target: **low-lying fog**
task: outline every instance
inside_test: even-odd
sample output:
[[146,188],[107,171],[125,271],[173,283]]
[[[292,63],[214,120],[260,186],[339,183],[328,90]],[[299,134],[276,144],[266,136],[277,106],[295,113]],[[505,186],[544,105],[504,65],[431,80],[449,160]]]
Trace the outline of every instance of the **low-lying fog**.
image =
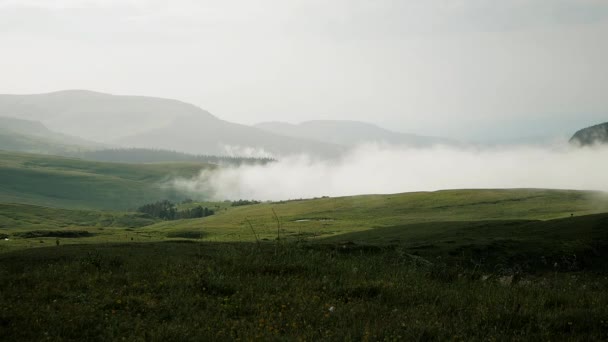
[[179,189],[208,194],[216,200],[235,199],[279,200],[327,196],[390,193],[466,188],[546,188],[608,191],[608,147],[578,148],[567,145],[523,147],[456,147],[439,146],[428,148],[412,148],[389,146],[378,144],[368,144],[357,147],[338,160],[318,160],[305,155],[280,158],[278,162],[265,165],[252,165],[230,168],[221,168],[215,171],[203,171],[198,178],[190,179],[174,179],[171,184]]

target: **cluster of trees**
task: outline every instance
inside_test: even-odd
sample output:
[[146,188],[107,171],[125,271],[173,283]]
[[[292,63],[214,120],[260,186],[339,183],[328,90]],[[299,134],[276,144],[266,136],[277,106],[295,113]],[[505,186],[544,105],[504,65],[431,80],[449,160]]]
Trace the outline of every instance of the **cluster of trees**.
[[195,207],[190,209],[186,209],[177,213],[180,219],[185,218],[196,218],[205,217],[215,214],[214,210],[199,205]]
[[238,206],[242,206],[246,205],[257,204],[261,203],[260,201],[252,200],[247,200],[239,199],[241,200],[233,201],[230,205],[234,207]]
[[196,155],[173,151],[156,149],[136,148],[121,148],[117,149],[111,149],[81,152],[78,157],[89,160],[108,162],[137,163],[175,162],[199,162],[223,165],[265,164],[275,161],[274,159],[268,158],[235,157],[227,156]]
[[188,209],[182,210],[178,210],[175,204],[168,200],[163,200],[157,202],[146,204],[138,208],[138,212],[145,213],[153,217],[165,220],[171,220],[193,218],[199,218],[214,215],[215,211],[206,207],[198,206]]

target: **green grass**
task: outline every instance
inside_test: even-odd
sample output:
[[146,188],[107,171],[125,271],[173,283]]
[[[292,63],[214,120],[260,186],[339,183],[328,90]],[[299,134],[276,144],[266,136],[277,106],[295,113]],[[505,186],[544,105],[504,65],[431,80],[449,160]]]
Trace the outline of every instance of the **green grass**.
[[[83,243],[96,244],[100,243],[132,241],[136,242],[143,241],[150,241],[148,235],[139,231],[143,227],[156,223],[158,220],[141,213],[106,211],[76,210],[53,208],[22,204],[0,204],[0,252],[6,252],[20,249],[55,245],[57,238],[61,240],[60,244]],[[69,233],[84,232],[88,234],[81,234],[75,238]],[[9,237],[8,241],[2,240]]]
[[334,248],[311,249],[297,244],[254,244],[174,243],[147,244],[107,244],[96,246],[64,246],[26,250],[0,255],[0,333],[4,340],[81,340],[100,341],[113,340],[188,341],[233,340],[367,341],[522,340],[546,341],[559,340],[603,340],[608,338],[608,282],[605,276],[582,273],[554,273],[543,275],[518,277],[515,281],[485,273],[445,267],[438,263],[431,265],[420,264],[400,250],[342,252]]
[[[74,238],[61,238],[60,244],[90,244],[126,242],[143,243],[159,241],[186,240],[217,242],[271,242],[280,237],[281,241],[341,244],[347,246],[382,245],[399,245],[410,253],[429,258],[441,257],[456,263],[475,263],[481,267],[494,267],[497,263],[529,269],[549,267],[556,261],[578,255],[578,263],[593,264],[595,251],[604,248],[603,242],[608,240],[606,230],[608,223],[606,216],[601,214],[607,205],[606,197],[599,193],[575,191],[522,189],[518,190],[459,190],[422,193],[345,197],[258,204],[231,208],[227,203],[202,202],[186,203],[184,207],[203,204],[211,208],[220,207],[216,214],[207,218],[170,221],[156,221],[141,214],[57,209],[24,205],[0,205],[0,232],[9,236],[9,241],[0,241],[0,253],[24,248],[43,247],[57,243],[53,237],[25,238],[17,235],[40,229],[54,230],[67,229],[85,230],[91,235]],[[280,222],[275,221],[274,210]]]
[[118,212],[104,211],[78,210],[61,209],[22,204],[0,204],[0,231],[7,231],[29,229],[57,229],[75,227],[111,227],[134,228],[154,224],[157,220],[141,213]]
[[163,199],[180,200],[195,194],[183,194],[167,186],[166,182],[176,177],[191,177],[198,174],[202,169],[214,167],[208,164],[196,163],[139,164],[104,163],[50,156],[0,151],[0,202],[14,202],[56,207],[90,209],[133,209],[145,203]]
[[[362,340],[366,341],[521,340],[547,341],[562,340],[608,340],[608,220],[606,195],[597,192],[520,189],[516,190],[464,190],[319,199],[229,207],[227,203],[200,202],[208,207],[221,206],[216,215],[200,219],[155,222],[137,213],[62,209],[12,204],[0,205],[0,236],[9,240],[0,240],[0,332],[3,340],[139,340],[164,341],[237,340]],[[281,221],[277,226],[273,210]]]
[[[608,197],[600,193],[577,191],[521,189],[517,190],[459,190],[419,193],[346,197],[258,204],[231,208],[226,202],[196,202],[179,205],[182,209],[190,206],[201,205],[216,209],[216,214],[207,218],[170,221],[156,221],[141,214],[82,210],[71,210],[12,204],[0,205],[0,230],[9,236],[11,231],[72,228],[89,230],[94,235],[76,240],[66,240],[61,243],[76,243],[122,242],[126,241],[145,242],[184,238],[215,242],[240,242],[273,241],[278,237],[287,241],[336,242],[352,241],[358,244],[399,244],[410,247],[429,245],[446,253],[468,245],[490,246],[500,244],[515,244],[520,237],[530,240],[532,236],[526,234],[534,232],[535,243],[547,236],[564,240],[584,237],[585,242],[596,237],[591,232],[592,220],[580,217],[608,211]],[[39,246],[34,241],[15,238],[8,243],[0,243],[0,250]],[[558,234],[556,228],[568,231],[570,235]],[[277,214],[280,224],[276,222],[273,211]],[[135,227],[135,231],[123,230]],[[566,220],[548,221],[561,218]]]
[[323,238],[349,233],[412,224],[429,223],[430,227],[439,222],[460,222],[498,220],[545,220],[568,217],[572,214],[577,216],[608,212],[608,196],[602,193],[579,191],[528,189],[515,189],[511,190],[457,190],[386,195],[373,195],[293,201],[278,203],[267,203],[238,207],[225,207],[212,216],[196,220],[163,222],[145,228],[152,234],[161,234],[171,231],[200,231],[205,233],[205,239],[209,241],[254,241],[255,239],[247,221],[251,223],[259,238],[274,240],[277,236],[277,225],[272,210],[276,212],[281,222],[280,234],[285,238],[296,238],[301,236]]
[[561,269],[577,270],[581,268],[600,270],[608,270],[603,253],[608,249],[608,214],[597,214],[577,217],[544,221],[489,221],[421,223],[382,228],[359,232],[349,233],[324,239],[323,243],[346,243],[346,248],[352,245],[400,246],[410,253],[434,260],[440,258],[446,262],[453,261],[461,265],[491,270],[497,267],[515,268],[527,272]]

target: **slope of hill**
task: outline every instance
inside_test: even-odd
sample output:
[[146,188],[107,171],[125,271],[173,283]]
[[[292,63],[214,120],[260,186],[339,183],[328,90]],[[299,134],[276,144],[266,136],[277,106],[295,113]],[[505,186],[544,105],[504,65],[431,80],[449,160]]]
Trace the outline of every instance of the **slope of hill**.
[[[99,232],[98,227],[138,227],[137,234],[145,237],[145,242],[160,241],[171,239],[191,239],[216,242],[275,241],[278,235],[282,241],[305,241],[334,245],[338,243],[341,249],[356,248],[361,245],[400,246],[423,256],[448,258],[474,255],[477,259],[495,257],[506,258],[511,262],[521,263],[540,262],[542,256],[571,256],[576,253],[581,263],[585,253],[608,246],[608,195],[594,192],[534,189],[515,189],[511,190],[455,190],[424,193],[409,193],[386,195],[370,195],[257,204],[233,207],[225,203],[207,203],[203,205],[217,208],[216,214],[204,218],[154,222],[138,214],[122,214],[93,211],[81,211],[36,207],[25,205],[0,205],[0,229],[0,233],[10,234],[35,229],[60,229],[82,228],[93,234],[64,243],[124,242],[124,230],[106,230]],[[17,239],[13,247],[28,247],[28,242]],[[535,259],[526,261],[524,255]],[[506,260],[493,260],[495,264]]]
[[64,155],[73,153],[78,151],[98,149],[106,147],[105,145],[85,140],[80,138],[54,132],[50,130],[41,123],[37,121],[26,120],[6,117],[0,117],[0,149],[13,151],[35,153]]
[[54,131],[102,142],[109,142],[115,139],[151,129],[161,127],[184,115],[197,115],[202,117],[213,118],[211,114],[192,105],[174,100],[135,96],[119,96],[83,90],[68,90],[44,94],[22,95],[0,95],[0,115],[25,119],[40,121]]
[[570,140],[571,143],[579,144],[581,146],[585,146],[599,144],[604,144],[608,143],[608,122],[606,123],[600,124],[583,129],[576,132]]
[[374,142],[414,146],[422,146],[443,143],[452,143],[446,139],[394,132],[368,123],[353,121],[316,120],[301,123],[296,125],[282,122],[272,122],[260,123],[254,126],[274,133],[288,136],[316,140],[322,142],[337,144],[347,146],[351,146],[363,143]]
[[338,156],[343,149],[337,145],[297,138],[287,137],[249,126],[232,123],[221,120],[195,116],[177,120],[163,127],[115,141],[121,145],[130,147],[168,149],[194,154],[217,154],[221,155],[232,154],[247,157],[264,157],[306,153],[317,156],[330,157]]
[[104,211],[82,210],[75,210],[45,207],[25,204],[5,203],[0,203],[0,231],[6,232],[9,228],[12,232],[24,230],[54,229],[93,228],[120,227],[127,228],[147,226],[158,220],[141,213],[131,213]]
[[74,208],[121,209],[133,209],[142,204],[163,199],[180,200],[197,194],[184,194],[167,187],[164,183],[174,177],[190,177],[196,175],[203,169],[214,167],[208,164],[196,163],[147,164],[133,164],[103,163],[58,157],[0,151],[0,202],[24,203],[56,207]]
[[[277,235],[277,224],[273,215],[273,209],[281,220],[281,236],[286,238],[309,237],[329,237],[334,236],[339,239],[341,234],[402,225],[444,222],[461,222],[499,220],[547,220],[568,217],[572,214],[576,216],[608,212],[608,195],[596,192],[534,189],[514,189],[510,190],[458,190],[381,195],[369,195],[256,204],[232,208],[201,220],[164,222],[149,228],[165,235],[167,231],[203,231],[208,239],[221,241],[244,240],[254,240],[248,222],[250,222],[260,238],[274,239]],[[436,226],[441,229],[441,224]]]
[[226,146],[233,149],[246,148],[248,152],[264,150],[273,154],[286,154],[305,153],[332,156],[340,153],[340,147],[334,145],[301,139],[297,139],[274,134],[253,127],[226,122],[193,105],[175,100],[138,96],[120,96],[81,90],[70,90],[45,94],[23,95],[0,95],[0,115],[40,121],[52,130],[63,133],[106,143],[115,143],[128,147],[154,148],[172,150],[196,154],[226,154]]

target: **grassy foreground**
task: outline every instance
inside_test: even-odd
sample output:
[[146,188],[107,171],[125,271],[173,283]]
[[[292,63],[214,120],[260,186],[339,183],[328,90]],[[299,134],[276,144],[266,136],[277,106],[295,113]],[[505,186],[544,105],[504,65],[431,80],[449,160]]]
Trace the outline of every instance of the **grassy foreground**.
[[592,192],[522,189],[518,190],[466,190],[317,199],[232,207],[225,203],[217,203],[218,214],[206,218],[161,222],[136,213],[59,209],[20,204],[0,204],[0,335],[2,340],[92,340],[163,341],[252,340],[355,341],[532,340],[608,340],[608,220],[606,195]]
[[582,273],[553,273],[515,278],[449,267],[439,263],[427,263],[397,249],[388,249],[380,251],[346,250],[324,246],[308,247],[296,244],[264,244],[172,243],[134,244],[133,245],[65,246],[27,250],[0,255],[0,286],[3,290],[0,300],[0,333],[4,340],[127,340],[131,341],[278,340],[426,341],[437,340],[602,340],[608,338],[608,279],[604,276]]

